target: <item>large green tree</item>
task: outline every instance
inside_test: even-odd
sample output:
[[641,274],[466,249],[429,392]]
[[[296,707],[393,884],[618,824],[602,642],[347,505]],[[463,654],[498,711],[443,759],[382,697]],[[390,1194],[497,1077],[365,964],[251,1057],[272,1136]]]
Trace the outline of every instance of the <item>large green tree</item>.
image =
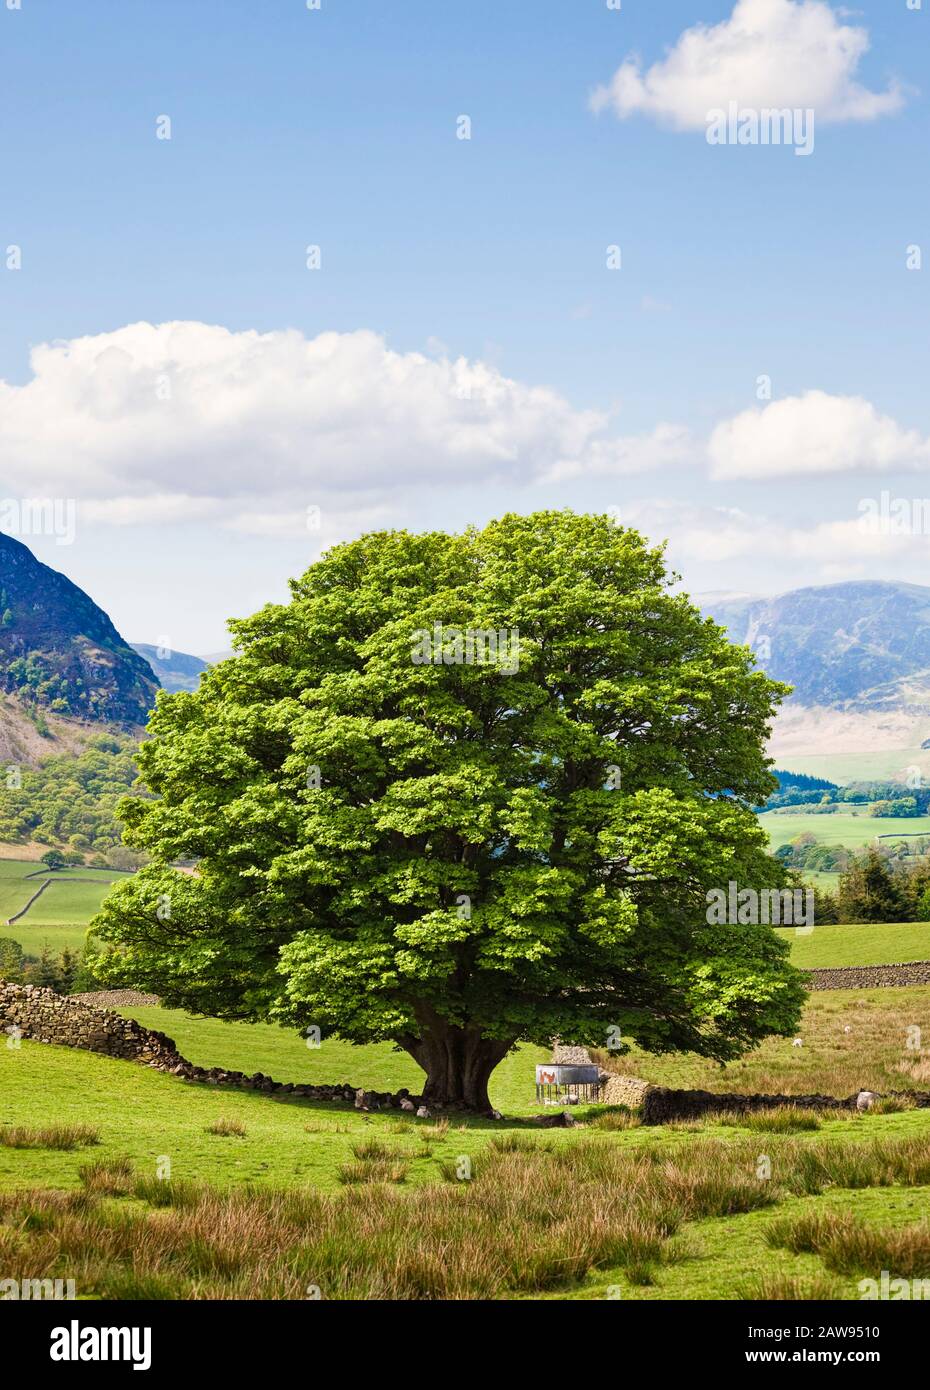
[[[622,1036],[656,1052],[686,1049],[721,1060],[736,1057],[766,1035],[794,1030],[804,990],[783,945],[768,926],[707,925],[707,892],[735,880],[740,888],[777,886],[784,878],[751,811],[775,786],[761,750],[774,704],[783,692],[682,595],[671,593],[661,551],[605,517],[548,512],[505,518],[464,534],[380,532],[334,548],[292,585],[292,600],[231,624],[239,654],[208,672],[196,694],[161,695],[138,761],[154,800],[134,798],[126,804],[127,838],[154,861],[109,896],[95,925],[114,947],[109,978],[159,992],[168,1004],[235,1019],[273,1019],[361,1043],[391,1039],[424,1067],[429,1102],[487,1110],[490,1073],[516,1042],[562,1039],[602,1046]],[[197,860],[196,877],[171,869],[172,860]],[[503,633],[495,657],[480,634]]]

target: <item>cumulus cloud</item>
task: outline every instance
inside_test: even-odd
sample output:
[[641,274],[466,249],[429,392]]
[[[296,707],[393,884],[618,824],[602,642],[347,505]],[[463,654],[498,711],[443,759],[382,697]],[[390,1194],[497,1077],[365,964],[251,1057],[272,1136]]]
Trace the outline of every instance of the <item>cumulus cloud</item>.
[[377,509],[385,497],[405,486],[444,487],[499,479],[515,484],[592,472],[620,474],[648,469],[681,457],[683,432],[666,425],[645,436],[615,435],[605,412],[576,409],[553,389],[512,380],[486,362],[394,352],[373,332],[323,333],[309,340],[298,331],[238,332],[196,322],[129,325],[113,332],[42,345],[31,356],[32,378],[22,385],[0,382],[0,449],[7,486],[28,494],[79,495],[89,519],[118,523],[214,516],[235,527],[272,535],[301,525],[294,514],[310,502]]
[[664,59],[644,70],[639,56],[629,55],[607,85],[596,88],[591,100],[593,110],[610,108],[622,119],[641,112],[680,130],[705,129],[709,111],[726,108],[732,100],[745,109],[813,109],[819,121],[868,121],[899,109],[904,100],[899,85],[893,82],[885,91],[872,91],[855,80],[860,62],[870,45],[867,29],[849,23],[824,0],[738,0],[729,19],[713,26],[699,24],[684,31]]
[[[926,558],[927,526],[915,524],[905,532],[893,525],[871,526],[863,503],[855,516],[790,525],[780,518],[732,507],[690,504],[649,499],[625,509],[622,519],[656,541],[667,540],[670,565],[694,579],[701,575],[705,582],[716,583],[728,575],[738,584],[745,583],[750,562],[754,592],[775,592],[799,586],[875,575],[878,564],[884,577],[910,579]],[[903,499],[903,508],[909,518],[930,519],[930,500]],[[790,579],[786,579],[786,561],[790,563]]]
[[712,476],[722,479],[824,474],[861,470],[885,471],[924,468],[930,461],[930,440],[915,430],[905,428],[860,397],[834,396],[818,390],[772,402],[761,408],[750,409],[714,428],[708,447]]

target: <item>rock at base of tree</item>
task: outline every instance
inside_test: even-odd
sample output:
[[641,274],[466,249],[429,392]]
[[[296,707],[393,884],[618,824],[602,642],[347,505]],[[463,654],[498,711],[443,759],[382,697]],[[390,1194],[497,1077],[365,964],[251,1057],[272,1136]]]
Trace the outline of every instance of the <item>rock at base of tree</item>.
[[430,1118],[431,1112],[425,1105],[421,1105],[416,1111],[416,1118]]

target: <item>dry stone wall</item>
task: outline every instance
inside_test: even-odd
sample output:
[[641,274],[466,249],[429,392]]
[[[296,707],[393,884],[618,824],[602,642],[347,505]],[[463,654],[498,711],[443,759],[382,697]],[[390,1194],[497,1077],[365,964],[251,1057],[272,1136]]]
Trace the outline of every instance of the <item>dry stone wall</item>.
[[39,987],[0,982],[0,1032],[49,1044],[83,1049],[112,1057],[138,1062],[189,1081],[215,1085],[229,1085],[277,1095],[351,1103],[363,1109],[404,1108],[420,1100],[404,1089],[396,1093],[364,1092],[348,1083],[314,1085],[277,1082],[261,1073],[247,1075],[241,1072],[195,1066],[179,1053],[172,1039],[115,1013]]
[[805,972],[809,978],[809,988],[813,990],[842,989],[866,989],[888,987],[901,987],[930,984],[930,961],[910,963],[816,969]]
[[145,1029],[136,1022],[109,1011],[83,1004],[44,988],[6,983],[0,985],[0,1028],[9,1033],[16,1029],[18,1036],[52,1044],[85,1049],[111,1056],[145,1062],[167,1071],[184,1062],[171,1039],[160,1033]]

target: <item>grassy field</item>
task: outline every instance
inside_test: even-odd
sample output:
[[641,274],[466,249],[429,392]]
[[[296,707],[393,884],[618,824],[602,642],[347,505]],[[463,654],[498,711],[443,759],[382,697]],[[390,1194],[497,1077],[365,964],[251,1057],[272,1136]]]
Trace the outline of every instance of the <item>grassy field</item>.
[[[119,1009],[122,1014],[135,1018],[146,1027],[169,1034],[188,1061],[203,1067],[221,1066],[250,1073],[259,1071],[284,1083],[335,1084],[344,1082],[377,1090],[421,1089],[424,1074],[407,1053],[396,1051],[388,1044],[359,1047],[334,1039],[323,1039],[320,1048],[309,1048],[298,1034],[273,1025],[232,1023],[210,1018],[196,1018],[180,1011],[149,1007]],[[495,1072],[490,1099],[497,1108],[519,1114],[536,1111],[534,1084],[535,1064],[549,1060],[550,1051],[525,1045],[505,1059]]]
[[[0,1124],[84,1123],[97,1128],[105,1140],[105,1152],[127,1152],[141,1168],[165,1153],[179,1166],[178,1176],[219,1181],[282,1181],[303,1175],[327,1187],[337,1183],[335,1171],[361,1133],[399,1125],[406,1134],[418,1129],[397,1112],[365,1116],[349,1107],[187,1084],[146,1068],[83,1052],[25,1043],[19,1048],[0,1048]],[[930,987],[926,988],[823,992],[810,997],[800,1030],[805,1046],[793,1049],[790,1039],[772,1039],[744,1060],[721,1067],[691,1055],[657,1057],[637,1051],[605,1061],[610,1068],[668,1085],[705,1087],[712,1090],[848,1094],[862,1086],[884,1091],[930,1088]],[[307,1049],[299,1038],[273,1026],[226,1023],[155,1008],[122,1010],[169,1033],[192,1062],[266,1073],[283,1082],[348,1082],[380,1089],[404,1085],[417,1090],[424,1076],[410,1059],[385,1045],[362,1047],[325,1041],[320,1049]],[[534,1064],[547,1056],[540,1048],[520,1047],[498,1068],[492,1083],[492,1100],[518,1128],[540,1110],[534,1094]],[[69,1186],[75,1183],[81,1155],[0,1148],[0,1186],[11,1181]],[[240,1119],[262,1142],[247,1147],[217,1144],[204,1127],[226,1115]],[[501,1128],[492,1121],[470,1120],[447,1141],[469,1153],[469,1146]],[[924,1057],[907,1050],[907,1027],[922,1024],[929,1044]],[[836,1121],[840,1133],[857,1133],[858,1116]],[[653,1142],[659,1131],[637,1132],[636,1142]],[[413,1180],[432,1171],[428,1165],[414,1169]],[[572,1132],[554,1131],[550,1137],[560,1142]],[[580,1115],[597,1113],[598,1108],[577,1108]],[[315,1126],[309,1141],[304,1124]]]
[[873,842],[878,837],[930,835],[930,816],[881,818],[871,816],[866,808],[856,811],[845,811],[824,815],[811,813],[807,808],[801,807],[764,812],[759,817],[760,823],[767,832],[772,850],[790,842],[799,835],[808,833],[824,844],[857,848]]
[[[80,866],[63,870],[47,871],[40,863],[2,858],[0,862],[0,935],[17,940],[28,954],[36,956],[46,944],[56,953],[67,947],[76,951],[82,948],[87,925],[97,911],[112,883],[124,876],[115,871],[87,869]],[[7,925],[8,919],[21,911],[34,893],[45,882],[50,883],[24,915],[11,925]]]
[[[793,1117],[785,1133],[756,1130],[752,1116],[647,1128],[616,1107],[576,1107],[573,1130],[538,1130],[533,1067],[549,1053],[521,1046],[496,1070],[490,1091],[504,1121],[467,1117],[420,1121],[396,1111],[365,1115],[348,1106],[191,1084],[131,1063],[25,1041],[17,1048],[0,1047],[0,1257],[14,1276],[75,1278],[80,1298],[305,1298],[316,1287],[324,1298],[662,1299],[859,1298],[858,1279],[884,1268],[908,1277],[930,1277],[930,1110]],[[748,1057],[722,1068],[696,1056],[600,1055],[607,1068],[663,1084],[728,1092],[848,1095],[864,1088],[885,1092],[930,1089],[930,992],[929,988],[815,992],[804,1010],[798,1049],[790,1039],[770,1039]],[[121,1011],[172,1037],[188,1060],[299,1082],[345,1082],[374,1089],[421,1088],[423,1077],[411,1058],[385,1045],[360,1048],[331,1039],[311,1049],[296,1034],[274,1026],[227,1023],[155,1007]],[[930,958],[930,924],[819,927],[809,936],[792,936],[792,956],[800,966],[867,964]],[[63,927],[30,914],[0,934],[17,935],[32,951],[61,931],[63,944],[79,945],[93,906],[80,901],[85,885],[57,879],[38,902],[61,892]],[[21,901],[33,865],[0,860],[0,904]],[[760,1152],[771,1160],[771,1180],[758,1177]],[[912,1049],[915,1026],[928,1041],[922,1052]],[[817,833],[835,817],[811,817]],[[107,883],[85,886],[101,899]]]
[[[688,1054],[658,1058],[637,1049],[618,1057],[601,1054],[602,1063],[609,1069],[673,1087],[706,1089],[717,1092],[788,1094],[799,1095],[821,1093],[845,1097],[866,1088],[882,1092],[916,1089],[930,1091],[930,986],[921,987],[818,991],[810,994],[797,1035],[802,1039],[802,1047],[794,1047],[791,1038],[769,1038],[745,1058],[722,1066]],[[922,1053],[916,1053],[909,1047],[910,1028],[919,1027],[926,1042]]]
[[930,775],[930,749],[919,748],[887,749],[865,752],[816,754],[806,755],[783,754],[776,757],[776,766],[798,773],[825,778],[840,786],[856,781],[887,781],[901,779],[910,768],[918,767],[925,776]]
[[899,963],[930,960],[930,922],[919,923],[818,925],[810,935],[801,935],[792,928],[781,929],[779,933],[791,941],[792,961],[801,968],[821,968]]
[[822,891],[834,895],[838,892],[840,873],[812,870],[803,870],[800,875],[804,883],[818,888]]
[[[706,1123],[643,1129],[618,1112],[579,1107],[577,1129],[538,1133],[524,1117],[431,1123],[390,1114],[363,1115],[347,1107],[190,1085],[131,1063],[25,1042],[18,1049],[0,1049],[0,1248],[13,1275],[75,1277],[79,1297],[305,1297],[312,1285],[325,1297],[388,1298],[729,1299],[780,1296],[857,1298],[861,1241],[848,1223],[862,1223],[890,1269],[929,1258],[917,1224],[930,1199],[930,1112],[917,1110],[813,1121],[814,1130],[762,1135],[741,1124]],[[816,1253],[791,1251],[794,1227],[813,1212],[834,1241]],[[532,1086],[531,1057],[516,1055],[515,1095]],[[84,1127],[71,1149],[54,1148],[67,1125]],[[759,1176],[759,1152],[771,1156],[772,1179]],[[256,1065],[275,1045],[265,1040],[247,1065]],[[358,1079],[359,1057],[348,1062],[351,1079]],[[205,1060],[216,1035],[204,1035]]]

